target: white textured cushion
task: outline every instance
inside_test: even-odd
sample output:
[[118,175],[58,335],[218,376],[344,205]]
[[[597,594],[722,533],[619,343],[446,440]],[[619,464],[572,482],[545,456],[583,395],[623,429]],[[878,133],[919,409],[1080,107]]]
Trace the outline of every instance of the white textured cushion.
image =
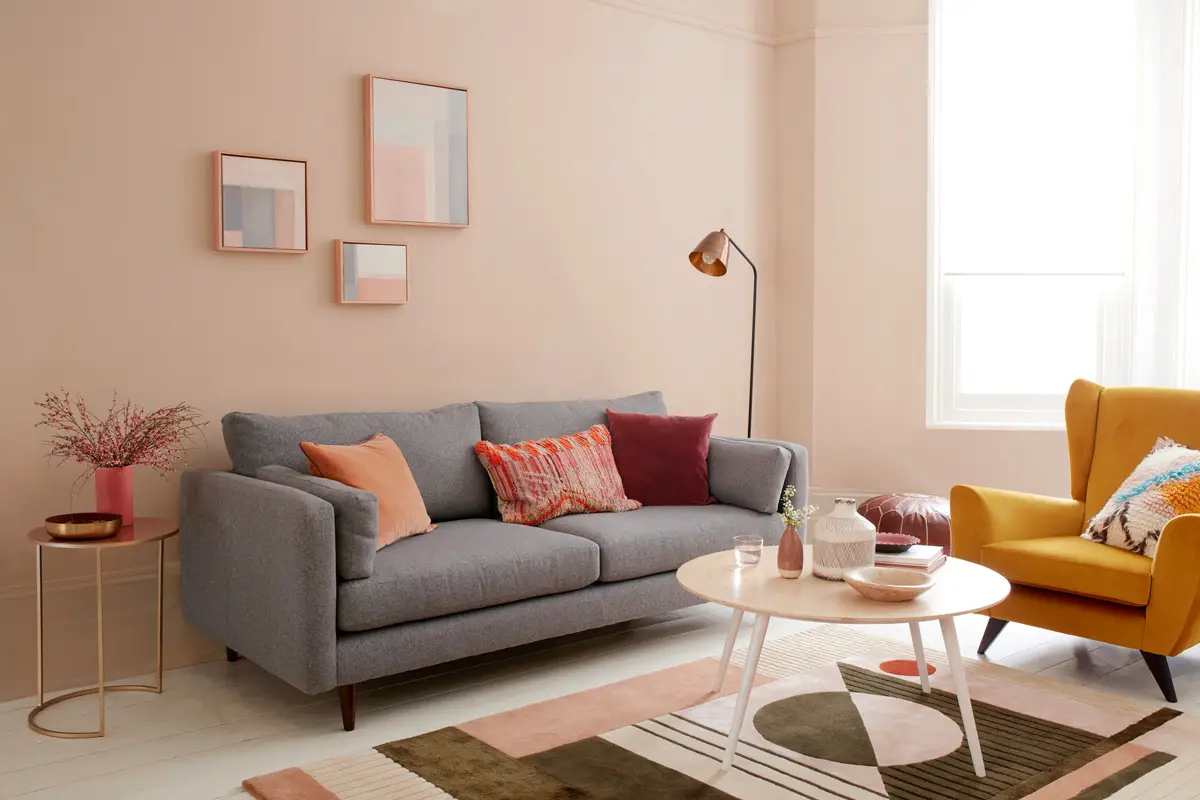
[[1150,453],[1121,485],[1100,511],[1092,519],[1082,537],[1151,557],[1155,555],[1159,536],[1168,522],[1179,514],[1200,512],[1200,453],[1164,437],[1159,439]]

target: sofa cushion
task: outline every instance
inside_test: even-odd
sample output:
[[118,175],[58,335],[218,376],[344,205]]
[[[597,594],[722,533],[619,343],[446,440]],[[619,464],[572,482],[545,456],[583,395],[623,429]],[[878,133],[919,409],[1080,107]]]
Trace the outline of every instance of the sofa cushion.
[[[709,492],[717,501],[764,513],[772,513],[778,510],[792,456],[782,447],[770,443],[714,437],[710,441],[708,457]],[[804,505],[804,498],[800,498],[800,506]],[[797,487],[798,493],[804,487]]]
[[335,530],[335,552],[338,578],[345,580],[369,577],[372,573],[377,544],[378,516],[378,505],[376,497],[372,493],[335,481],[299,472],[279,465],[271,465],[257,470],[257,479],[302,490],[329,503],[333,507]]
[[587,540],[529,526],[512,525],[493,520],[475,519],[444,522],[434,533],[400,540],[376,553],[373,574],[367,579],[341,582],[338,586],[337,617],[340,630],[363,631],[405,622],[431,618],[582,588],[598,580],[600,559],[597,545]]
[[612,433],[613,454],[627,496],[646,505],[705,505],[710,502],[708,464],[709,441],[716,414],[701,416],[673,416],[657,414],[626,413],[608,409],[607,414],[608,425]]
[[743,442],[775,445],[789,453],[790,460],[784,480],[784,485],[796,486],[797,492],[793,500],[794,505],[798,507],[808,504],[808,456],[806,448],[802,445],[781,440],[757,438],[721,436],[713,435],[710,440],[710,453],[712,447],[712,443],[718,439],[729,442]]
[[982,549],[981,564],[998,572],[1013,583],[1101,599],[1133,606],[1144,606],[1148,604],[1150,592],[1152,558],[1073,536],[1061,536],[1036,539],[1009,541],[986,545]]
[[561,436],[585,430],[595,425],[607,423],[606,411],[610,408],[618,411],[653,414],[666,414],[666,408],[661,392],[653,391],[610,400],[598,399],[544,402],[504,403],[477,401],[482,439],[499,444],[511,444],[525,440]]
[[394,441],[382,434],[377,434],[364,442],[351,445],[329,445],[303,441],[300,446],[310,461],[310,471],[316,476],[327,478],[373,494],[377,501],[377,548],[382,548],[402,538],[432,531],[437,526],[432,523],[406,460]]
[[222,432],[235,472],[252,477],[260,467],[276,464],[307,473],[308,461],[299,445],[301,441],[340,445],[361,443],[379,432],[393,439],[405,456],[432,521],[493,516],[490,481],[474,454],[474,444],[480,439],[479,412],[473,404],[456,404],[421,412],[393,413],[338,413],[281,417],[239,412],[227,413],[222,420]]
[[732,537],[740,534],[761,535],[766,545],[777,544],[784,526],[776,514],[763,514],[734,506],[715,504],[704,506],[648,506],[634,511],[564,516],[546,522],[540,527],[581,537],[596,543],[600,550],[599,580],[605,582],[626,580],[676,569],[690,559],[717,551],[733,549]]
[[526,441],[514,444],[496,444],[482,440],[476,444],[476,453],[490,476],[497,495],[502,520],[509,523],[533,525],[570,513],[619,512],[639,508],[641,504],[626,497],[613,457],[609,432],[603,425],[596,425],[585,431],[565,436]]

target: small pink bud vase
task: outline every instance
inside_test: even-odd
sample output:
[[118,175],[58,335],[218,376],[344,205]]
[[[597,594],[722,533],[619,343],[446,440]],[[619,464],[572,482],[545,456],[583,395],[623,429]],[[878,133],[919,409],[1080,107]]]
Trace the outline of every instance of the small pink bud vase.
[[799,578],[803,571],[804,563],[804,548],[802,540],[795,528],[791,526],[787,526],[781,538],[778,553],[778,570],[781,577],[785,579],[794,579]]
[[96,468],[95,474],[96,512],[120,514],[123,519],[123,526],[129,526],[134,524],[132,466]]

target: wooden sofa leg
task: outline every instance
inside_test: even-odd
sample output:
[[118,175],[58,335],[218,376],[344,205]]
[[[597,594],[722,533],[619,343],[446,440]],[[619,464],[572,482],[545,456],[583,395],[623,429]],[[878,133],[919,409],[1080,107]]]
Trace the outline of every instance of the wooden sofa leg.
[[1162,655],[1141,651],[1141,654],[1166,700],[1171,703],[1177,703],[1177,697],[1170,670],[1168,657]]
[[983,655],[1006,626],[1009,621],[996,618],[989,618],[984,632],[977,649],[978,654]]
[[356,684],[338,686],[338,688],[343,726],[345,731],[354,731],[356,722]]
[[226,647],[226,656],[227,662],[233,663],[239,660],[240,657],[238,653],[231,648]]

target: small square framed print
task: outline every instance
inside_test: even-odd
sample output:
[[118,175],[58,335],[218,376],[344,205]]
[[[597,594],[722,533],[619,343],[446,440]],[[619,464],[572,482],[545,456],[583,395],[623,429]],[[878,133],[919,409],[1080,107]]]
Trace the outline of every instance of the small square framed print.
[[403,304],[409,301],[408,276],[408,250],[405,244],[335,240],[335,249],[337,293],[338,302],[346,304]]
[[214,165],[215,238],[216,249],[224,251],[308,253],[308,227],[307,160],[217,151],[213,153]]

